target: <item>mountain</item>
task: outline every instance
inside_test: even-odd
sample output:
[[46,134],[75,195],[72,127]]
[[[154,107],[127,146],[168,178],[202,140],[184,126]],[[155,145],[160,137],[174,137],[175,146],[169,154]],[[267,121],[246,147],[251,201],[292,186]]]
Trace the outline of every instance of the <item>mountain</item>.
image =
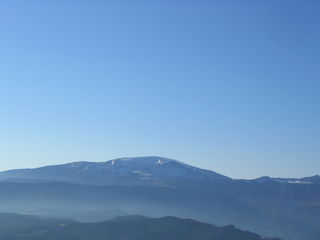
[[82,223],[74,221],[62,219],[49,219],[30,216],[11,214],[0,214],[0,240],[64,240],[88,240],[86,239],[101,240],[109,239],[118,240],[147,240],[151,239],[156,240],[175,240],[179,239],[190,240],[263,240],[263,238],[254,233],[240,230],[232,226],[219,227],[189,219],[184,219],[173,217],[151,218],[140,216],[127,216],[115,218],[108,221],[93,223]]
[[315,175],[310,177],[296,178],[273,178],[273,180],[284,183],[299,184],[320,184],[320,177],[319,175]]
[[215,172],[194,167],[175,160],[161,157],[134,157],[132,158],[121,158],[112,160],[105,162],[75,162],[61,165],[49,166],[33,169],[23,169],[0,172],[0,181],[38,182],[63,182],[96,185],[145,185],[172,186],[189,182],[200,182],[225,181],[231,179]]
[[191,218],[212,223],[220,226],[229,224],[264,235],[303,240],[309,240],[305,237],[307,233],[317,232],[320,227],[320,185],[317,181],[319,176],[300,179],[287,179],[264,177],[251,180],[235,180],[212,171],[197,168],[172,159],[157,157],[142,157],[138,158],[122,158],[100,163],[79,162],[33,169],[25,169],[0,172],[0,211],[8,211],[18,213],[36,214],[41,216],[68,217],[84,221],[97,221],[125,214],[137,214],[158,217],[169,215],[185,218]]

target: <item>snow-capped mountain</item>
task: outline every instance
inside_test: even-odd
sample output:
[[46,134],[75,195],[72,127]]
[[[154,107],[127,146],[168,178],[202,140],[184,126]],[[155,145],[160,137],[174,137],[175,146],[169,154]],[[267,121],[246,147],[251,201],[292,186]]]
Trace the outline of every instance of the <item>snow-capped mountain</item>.
[[0,180],[21,181],[63,182],[102,185],[163,185],[174,185],[180,182],[186,183],[190,181],[195,182],[204,181],[208,182],[225,180],[229,180],[229,178],[215,172],[198,168],[172,159],[154,156],[148,157],[135,157],[121,158],[103,162],[75,162],[66,164],[49,166],[32,169],[22,169],[0,172]]

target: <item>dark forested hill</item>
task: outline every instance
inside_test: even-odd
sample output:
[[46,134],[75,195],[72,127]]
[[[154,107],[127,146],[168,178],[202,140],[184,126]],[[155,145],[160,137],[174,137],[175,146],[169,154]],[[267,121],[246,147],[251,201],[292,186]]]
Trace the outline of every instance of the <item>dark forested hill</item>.
[[116,240],[199,240],[263,240],[260,236],[254,233],[240,230],[232,226],[219,227],[209,224],[203,223],[189,219],[182,219],[174,217],[150,218],[139,216],[134,216],[120,217],[107,221],[95,223],[83,223],[61,219],[48,219],[22,215],[12,214],[0,214],[0,240],[93,240],[105,240],[109,239]]

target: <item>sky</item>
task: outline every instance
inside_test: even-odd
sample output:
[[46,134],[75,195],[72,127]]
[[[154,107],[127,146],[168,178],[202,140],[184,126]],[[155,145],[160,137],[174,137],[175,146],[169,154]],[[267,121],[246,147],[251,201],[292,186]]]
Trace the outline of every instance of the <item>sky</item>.
[[203,168],[207,168],[234,178],[254,178],[266,175],[276,177],[300,177],[320,174],[320,0],[280,0],[192,0],[126,0],[107,1],[97,0],[57,0],[53,1],[25,0],[0,1],[0,170],[19,168],[29,168],[76,161],[106,161],[114,158],[132,156],[160,156],[172,158]]

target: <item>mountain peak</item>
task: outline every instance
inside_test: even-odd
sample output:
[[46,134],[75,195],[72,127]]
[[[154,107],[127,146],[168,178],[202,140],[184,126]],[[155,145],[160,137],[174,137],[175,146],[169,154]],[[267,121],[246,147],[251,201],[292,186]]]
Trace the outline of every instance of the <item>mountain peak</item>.
[[109,160],[105,163],[108,163],[112,165],[116,164],[118,162],[127,162],[141,164],[156,164],[161,165],[170,163],[174,163],[192,167],[192,166],[176,160],[168,158],[156,156],[144,156],[142,157],[127,157],[119,158],[111,160]]

